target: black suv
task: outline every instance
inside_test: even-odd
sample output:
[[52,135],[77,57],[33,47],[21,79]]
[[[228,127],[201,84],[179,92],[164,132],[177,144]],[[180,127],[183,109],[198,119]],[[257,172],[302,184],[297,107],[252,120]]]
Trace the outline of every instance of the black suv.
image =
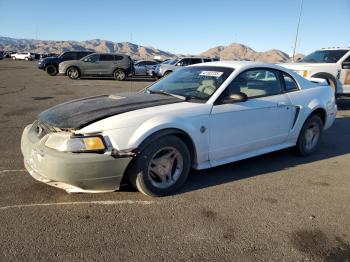
[[38,68],[46,71],[49,75],[54,76],[58,73],[59,62],[60,63],[64,61],[74,60],[78,60],[88,55],[94,53],[90,51],[69,51],[61,54],[60,56],[56,57],[49,57],[42,59],[39,60],[38,64]]

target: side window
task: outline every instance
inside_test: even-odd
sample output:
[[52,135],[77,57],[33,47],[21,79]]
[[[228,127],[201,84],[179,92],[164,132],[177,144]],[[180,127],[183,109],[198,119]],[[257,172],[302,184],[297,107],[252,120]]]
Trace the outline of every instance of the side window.
[[181,66],[187,66],[191,64],[190,61],[191,63],[191,59],[189,58],[185,58],[181,60],[177,63],[181,63]]
[[90,55],[85,58],[84,61],[89,62],[95,62],[99,60],[99,55],[97,54],[92,54],[94,55]]
[[203,62],[211,62],[213,60],[209,58],[205,58],[204,57]]
[[62,57],[63,60],[73,60],[77,59],[76,57],[76,53],[68,52],[62,55]]
[[114,59],[113,55],[105,54],[101,54],[100,57],[100,61],[113,61]]
[[114,60],[116,61],[123,60],[123,56],[118,55],[114,55]]
[[90,53],[80,52],[78,53],[77,54],[77,59],[80,59],[88,55]]
[[350,54],[344,61],[344,62],[349,63],[350,63]]
[[253,97],[268,96],[276,95],[281,93],[281,84],[278,75],[275,71],[267,69],[255,69],[253,70],[249,70],[244,72],[239,75],[230,83],[228,87],[228,91],[230,94],[240,92],[245,93],[249,98]]
[[153,61],[146,61],[145,64],[148,65],[154,65],[157,63]]
[[285,84],[285,88],[287,92],[294,91],[299,89],[297,84],[293,78],[289,75],[285,73],[281,73],[283,74],[283,79]]
[[195,64],[202,63],[202,59],[198,58],[191,58],[190,64]]

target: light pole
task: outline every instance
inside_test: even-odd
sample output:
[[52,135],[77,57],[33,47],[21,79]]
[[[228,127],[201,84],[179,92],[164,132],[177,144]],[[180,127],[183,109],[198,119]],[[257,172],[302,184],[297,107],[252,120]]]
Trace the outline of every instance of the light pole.
[[294,47],[293,51],[292,62],[295,62],[295,55],[296,49],[298,38],[300,24],[302,13],[303,4],[303,0],[301,0],[300,5],[299,16],[297,26],[296,36],[295,38]]

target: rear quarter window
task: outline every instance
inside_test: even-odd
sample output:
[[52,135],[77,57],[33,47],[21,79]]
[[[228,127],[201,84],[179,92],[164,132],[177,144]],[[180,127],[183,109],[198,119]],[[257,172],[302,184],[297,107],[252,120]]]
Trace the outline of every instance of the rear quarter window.
[[289,75],[283,72],[283,74],[282,72],[284,82],[285,90],[288,92],[298,90],[299,88],[295,80]]

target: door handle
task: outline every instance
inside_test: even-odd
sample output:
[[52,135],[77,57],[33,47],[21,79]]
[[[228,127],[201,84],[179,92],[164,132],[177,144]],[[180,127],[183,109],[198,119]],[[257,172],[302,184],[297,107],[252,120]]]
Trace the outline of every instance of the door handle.
[[287,104],[284,102],[279,102],[277,103],[277,107],[283,108],[281,107],[287,107]]

